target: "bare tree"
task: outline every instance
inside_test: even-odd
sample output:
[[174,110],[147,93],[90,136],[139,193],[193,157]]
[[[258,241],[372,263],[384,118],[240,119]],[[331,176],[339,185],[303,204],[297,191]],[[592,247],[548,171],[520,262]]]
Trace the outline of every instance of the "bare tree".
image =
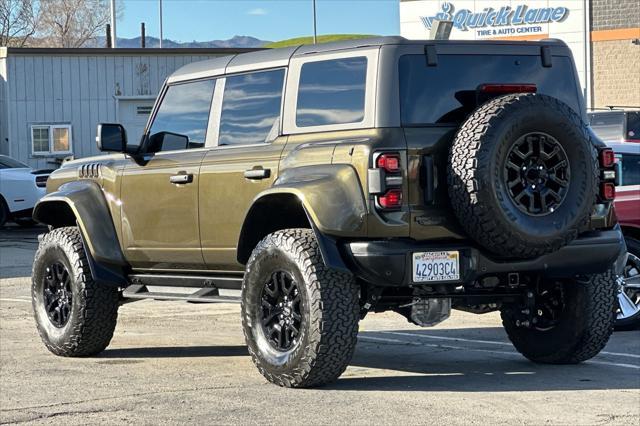
[[24,47],[29,42],[36,31],[38,20],[38,13],[33,0],[0,0],[0,46],[13,47]]
[[38,26],[38,34],[41,44],[51,47],[77,48],[85,46],[95,41],[96,37],[104,32],[106,24],[110,21],[110,9],[108,0],[43,0],[39,2],[40,8],[40,18]]

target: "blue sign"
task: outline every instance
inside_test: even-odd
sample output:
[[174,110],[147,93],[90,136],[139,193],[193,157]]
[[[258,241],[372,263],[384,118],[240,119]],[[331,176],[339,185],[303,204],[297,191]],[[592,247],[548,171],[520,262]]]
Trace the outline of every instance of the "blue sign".
[[539,24],[555,22],[562,22],[569,15],[569,9],[565,7],[555,7],[531,8],[525,4],[519,5],[513,9],[511,6],[503,6],[498,9],[490,7],[485,8],[480,12],[473,12],[467,9],[461,9],[455,12],[453,4],[449,2],[445,2],[442,6],[442,11],[433,16],[425,17],[420,17],[424,25],[427,29],[431,29],[432,25],[434,19],[441,20],[448,20],[453,21],[453,27],[463,31],[468,31],[469,29]]

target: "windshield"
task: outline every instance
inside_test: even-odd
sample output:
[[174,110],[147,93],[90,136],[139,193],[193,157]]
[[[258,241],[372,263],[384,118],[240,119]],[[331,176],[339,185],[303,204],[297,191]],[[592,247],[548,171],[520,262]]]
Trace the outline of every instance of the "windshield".
[[564,102],[580,114],[580,99],[577,91],[575,72],[569,57],[554,57],[553,67],[543,67],[539,56],[507,55],[455,55],[439,55],[437,66],[427,66],[425,55],[403,55],[399,61],[399,73],[401,116],[403,125],[413,126],[439,124],[456,124],[462,122],[477,106],[476,90],[482,83],[512,83],[535,84],[538,92],[554,97]]
[[25,164],[6,156],[0,155],[0,169],[22,168],[29,168],[29,166]]

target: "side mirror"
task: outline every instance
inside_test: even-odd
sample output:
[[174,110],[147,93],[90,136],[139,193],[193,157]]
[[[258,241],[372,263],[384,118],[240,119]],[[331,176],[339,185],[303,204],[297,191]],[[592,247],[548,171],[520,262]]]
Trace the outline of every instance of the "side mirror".
[[109,123],[98,124],[97,131],[96,141],[98,149],[103,152],[126,152],[127,144],[127,139],[126,132],[123,126],[119,124]]

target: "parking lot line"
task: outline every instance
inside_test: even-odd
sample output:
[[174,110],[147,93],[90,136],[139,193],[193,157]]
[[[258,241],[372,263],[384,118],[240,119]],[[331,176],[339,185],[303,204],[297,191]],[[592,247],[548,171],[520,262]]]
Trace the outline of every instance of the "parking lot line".
[[[366,341],[373,341],[416,346],[422,346],[446,349],[470,351],[516,356],[520,356],[522,355],[514,351],[506,351],[472,348],[459,346],[432,344],[413,342],[398,339],[394,339],[366,336],[359,336],[358,339]],[[640,370],[640,365],[594,360],[593,359],[586,362],[588,363],[634,369],[636,370]],[[390,332],[381,332],[379,333],[397,334],[420,337],[426,337],[419,334]]]
[[[457,341],[473,343],[490,344],[508,346],[512,346],[511,343],[505,342],[485,340],[468,339],[464,338],[455,337],[435,336],[427,334],[411,333],[400,332],[390,331],[377,331],[380,333],[397,335],[413,337],[418,337],[439,340]],[[613,352],[601,351],[600,354],[633,358],[640,359],[640,355],[625,353]]]
[[29,299],[10,298],[9,298],[0,298],[0,301],[16,302],[31,303],[31,300]]

